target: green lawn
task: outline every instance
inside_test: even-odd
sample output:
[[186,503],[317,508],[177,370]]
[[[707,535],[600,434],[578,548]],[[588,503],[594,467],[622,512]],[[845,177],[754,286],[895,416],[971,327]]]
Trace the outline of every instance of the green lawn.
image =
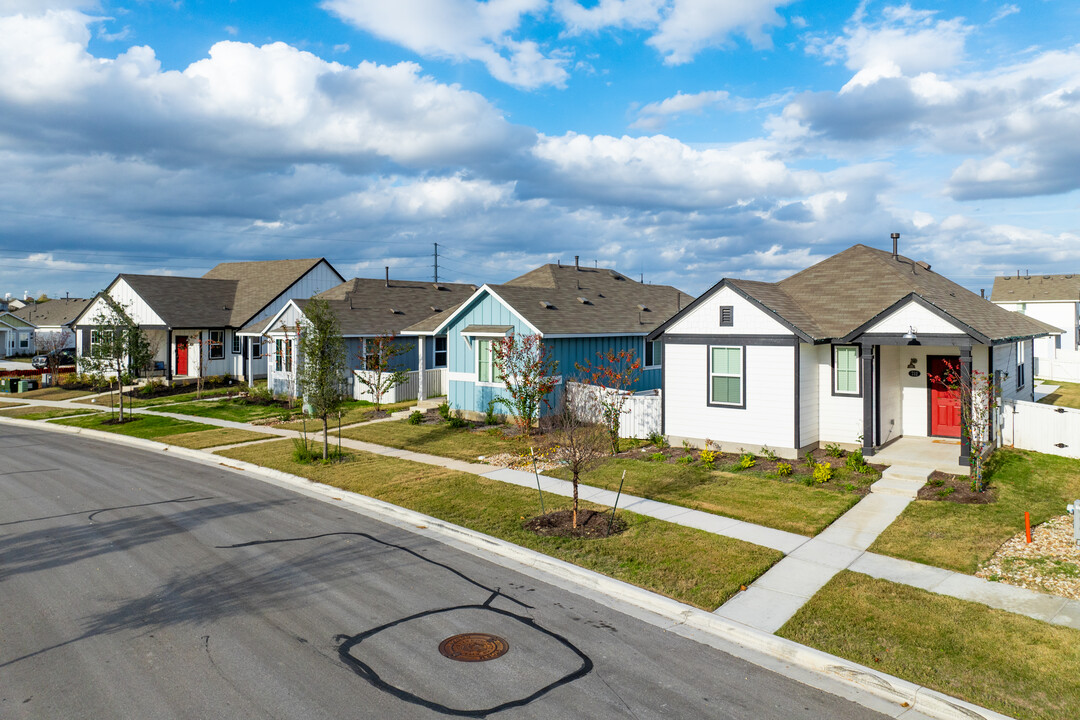
[[55,423],[111,432],[129,436],[147,439],[156,439],[167,436],[206,430],[216,429],[212,426],[200,423],[177,420],[170,418],[141,415],[134,415],[132,421],[117,425],[107,425],[103,424],[115,416],[111,413],[99,413],[92,416],[49,421]]
[[25,403],[11,402],[0,401],[0,408],[11,408],[25,406]]
[[274,405],[261,405],[247,404],[240,401],[226,399],[200,402],[192,402],[156,407],[160,412],[164,412],[238,422],[249,422],[260,419],[278,417],[284,412],[289,411]]
[[213,429],[191,432],[186,432],[176,435],[164,436],[161,441],[171,444],[193,449],[202,449],[232,444],[243,443],[272,438],[277,436],[247,430],[228,428],[217,428]]
[[27,398],[58,401],[69,400],[87,396],[94,393],[88,390],[77,390],[67,389],[60,386],[56,387],[39,388],[39,389],[20,394],[20,398]]
[[[367,401],[349,401],[343,404],[340,425],[343,426],[367,421],[375,409],[373,404]],[[416,405],[416,400],[411,400],[393,404],[383,404],[384,411],[392,413]],[[305,429],[305,423],[300,420],[275,426],[283,429],[300,430]],[[311,432],[313,425],[321,430],[321,420],[309,418],[306,423],[306,429]],[[337,417],[331,417],[330,422],[331,429],[336,429],[338,422]]]
[[411,425],[403,420],[371,424],[341,431],[343,437],[404,449],[467,461],[476,462],[478,457],[505,452],[528,452],[529,445],[525,438],[514,436],[508,438],[485,431],[477,431],[467,428],[455,429],[446,424],[430,425]]
[[73,416],[97,413],[98,410],[28,405],[11,409],[0,410],[0,415],[29,420],[38,420],[68,416]]
[[1038,401],[1041,403],[1065,407],[1080,409],[1080,384],[1054,381],[1046,381],[1048,385],[1055,385],[1059,386],[1057,390]]
[[1080,496],[1080,461],[1055,456],[1004,448],[995,453],[989,480],[997,492],[998,502],[982,505],[968,505],[942,501],[914,501],[870,547],[871,551],[971,574],[1008,539],[1024,529],[1024,511],[1030,512],[1033,526],[1065,512],[1066,505]]
[[844,570],[832,579],[778,631],[778,635],[1023,720],[1055,720],[1078,717],[1080,701],[1080,632],[978,604],[935,594]]
[[[860,496],[850,493],[819,489],[768,477],[750,470],[736,472],[710,471],[700,466],[659,463],[631,459],[615,458],[580,479],[586,484],[613,490],[618,488],[622,471],[627,471],[624,492],[663,502],[689,507],[787,531],[807,535],[815,535],[858,502]],[[572,478],[569,472],[562,468],[544,474],[567,479]]]
[[[551,555],[707,610],[713,610],[783,557],[770,549],[630,513],[621,513],[630,526],[623,534],[603,539],[579,539],[538,536],[520,527],[524,519],[539,514],[536,492],[470,474],[361,452],[350,453],[346,462],[330,465],[297,463],[291,459],[292,442],[287,440],[219,452],[222,456],[248,461],[393,503]],[[567,500],[547,495],[548,510],[569,505]]]
[[[162,405],[191,402],[198,399],[198,393],[194,391],[183,393],[147,398],[139,396],[133,397],[124,396],[124,406],[141,407],[153,407]],[[205,390],[202,394],[202,399],[236,394],[242,389],[239,384],[234,386]],[[95,398],[75,401],[82,403],[91,403],[109,408],[117,403],[117,395],[113,393]]]

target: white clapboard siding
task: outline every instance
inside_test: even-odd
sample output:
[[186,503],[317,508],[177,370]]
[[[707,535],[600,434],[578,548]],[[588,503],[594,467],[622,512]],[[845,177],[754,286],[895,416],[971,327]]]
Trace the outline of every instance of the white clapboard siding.
[[[651,434],[662,432],[662,407],[660,391],[650,391],[645,394],[637,394],[628,396],[620,422],[619,436],[623,438],[647,439]],[[577,409],[586,419],[597,422],[602,420],[598,408],[595,403],[589,400],[595,392],[612,393],[616,391],[598,386],[567,382],[567,389],[570,396],[578,398]]]
[[1080,410],[1017,400],[1004,400],[1001,410],[1003,426],[1001,443],[1022,449],[1080,459]]

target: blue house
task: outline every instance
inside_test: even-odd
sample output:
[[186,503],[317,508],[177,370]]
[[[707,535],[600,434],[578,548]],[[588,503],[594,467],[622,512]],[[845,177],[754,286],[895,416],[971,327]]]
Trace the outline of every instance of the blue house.
[[547,264],[504,284],[483,286],[458,307],[404,330],[403,334],[445,336],[447,351],[448,403],[453,409],[462,411],[465,417],[480,418],[492,400],[507,393],[493,362],[492,347],[496,341],[511,334],[534,334],[542,337],[544,346],[558,364],[559,394],[566,381],[579,374],[574,364],[597,361],[597,354],[631,349],[643,362],[643,373],[634,391],[653,390],[661,386],[662,343],[646,341],[646,336],[694,299],[674,287],[641,284],[612,269],[580,267],[576,265]]

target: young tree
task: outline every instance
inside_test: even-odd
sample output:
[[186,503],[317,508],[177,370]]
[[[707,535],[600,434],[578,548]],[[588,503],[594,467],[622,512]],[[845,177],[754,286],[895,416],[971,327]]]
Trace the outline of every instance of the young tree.
[[945,370],[941,376],[930,375],[931,382],[943,385],[960,401],[961,435],[969,437],[970,451],[971,487],[973,492],[985,491],[984,468],[987,451],[992,448],[991,426],[994,416],[994,410],[1000,405],[1001,381],[1008,376],[1004,373],[997,377],[977,370],[972,370],[968,379],[961,364],[945,361]]
[[395,342],[396,334],[386,333],[366,340],[358,358],[363,369],[357,376],[357,380],[367,389],[374,399],[376,411],[380,411],[383,397],[396,387],[407,381],[409,372],[395,367],[397,358],[409,352],[413,345]]
[[314,298],[308,301],[304,309],[305,319],[296,324],[300,364],[297,374],[297,380],[305,402],[311,409],[312,415],[322,420],[324,432],[323,460],[327,459],[329,454],[328,433],[328,416],[339,409],[342,403],[347,367],[345,345],[338,320],[324,299]]
[[551,358],[549,349],[544,345],[541,337],[535,334],[523,335],[512,334],[491,343],[492,360],[499,377],[502,381],[509,397],[499,397],[496,401],[509,409],[522,433],[527,436],[531,433],[533,423],[542,405],[551,406],[548,396],[558,384],[557,373],[558,363]]
[[73,336],[72,331],[62,327],[59,332],[49,332],[45,333],[35,332],[35,345],[38,353],[46,356],[50,377],[50,385],[54,386],[58,385],[59,368],[61,364],[61,351],[65,349]]
[[589,385],[593,404],[608,430],[612,456],[619,452],[619,434],[622,415],[629,411],[625,406],[632,394],[632,389],[641,377],[641,362],[633,350],[616,351],[609,349],[607,353],[597,352],[597,363],[575,364],[577,369],[584,374],[584,382]]
[[196,376],[196,387],[197,399],[201,399],[207,376],[207,370],[216,348],[224,348],[224,341],[214,340],[211,331],[201,331],[198,335],[189,337],[189,350],[193,346],[198,364]]
[[587,420],[591,415],[589,405],[594,402],[594,395],[579,384],[568,384],[563,401],[553,419],[553,438],[559,449],[559,458],[571,473],[573,494],[572,527],[577,528],[579,502],[578,498],[579,476],[595,467],[606,456],[607,430],[603,425]]
[[106,294],[101,294],[106,306],[92,318],[91,342],[89,350],[82,359],[83,366],[91,372],[114,374],[117,380],[119,395],[119,420],[123,423],[123,387],[125,380],[130,379],[130,371],[141,369],[149,363],[152,357],[149,343],[140,327],[130,316],[126,309]]

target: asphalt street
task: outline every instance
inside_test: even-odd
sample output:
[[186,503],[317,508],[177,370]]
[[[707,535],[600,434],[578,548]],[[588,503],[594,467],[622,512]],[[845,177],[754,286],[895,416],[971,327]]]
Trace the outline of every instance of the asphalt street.
[[[435,541],[229,470],[37,429],[0,427],[0,718],[415,718],[444,717],[541,718],[884,718],[872,711],[575,595]],[[460,662],[440,655],[440,642],[461,633],[488,633],[502,640],[503,656],[483,662]]]

